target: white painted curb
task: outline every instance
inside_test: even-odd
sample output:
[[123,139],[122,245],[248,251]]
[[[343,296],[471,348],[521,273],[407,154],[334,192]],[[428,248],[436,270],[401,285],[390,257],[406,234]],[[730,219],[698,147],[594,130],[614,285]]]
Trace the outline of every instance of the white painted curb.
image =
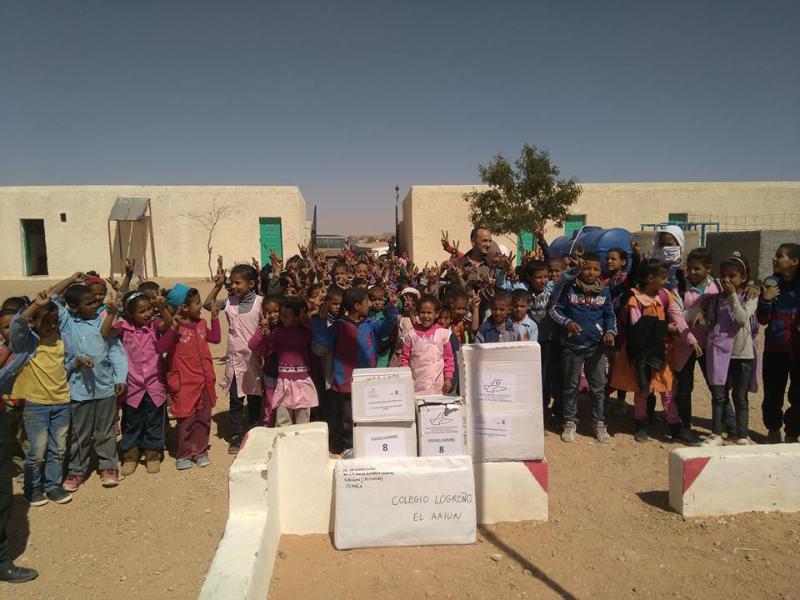
[[[329,459],[327,426],[320,422],[280,428],[256,428],[250,431],[245,444],[229,470],[229,515],[223,535],[199,596],[200,600],[264,600],[267,596],[281,534],[325,534],[333,531],[333,493],[335,460]],[[547,461],[474,463],[478,524],[490,524],[503,521],[548,520],[547,490],[548,474]]]
[[199,596],[200,600],[264,600],[267,596],[281,533],[327,533],[331,528],[332,473],[335,461],[329,460],[327,426],[321,423],[310,423],[277,429],[255,428],[249,432],[246,442],[229,470],[229,515],[223,535]]
[[546,460],[539,461],[509,462],[492,462],[474,463],[475,482],[477,505],[477,519],[479,524],[491,524],[506,521],[548,520],[548,464]]
[[795,512],[800,511],[800,444],[775,444],[774,445],[685,448],[673,450],[669,458],[669,505],[677,512],[686,517],[710,516],[751,512]]

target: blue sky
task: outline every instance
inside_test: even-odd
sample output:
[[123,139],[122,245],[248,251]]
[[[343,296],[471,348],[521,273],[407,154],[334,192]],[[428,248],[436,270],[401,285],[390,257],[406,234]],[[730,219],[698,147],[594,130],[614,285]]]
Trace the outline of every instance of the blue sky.
[[513,158],[525,142],[548,149],[564,175],[584,181],[791,180],[800,179],[800,2],[775,0],[768,2],[524,2],[420,1],[253,2],[249,1],[4,2],[0,11],[0,185],[120,183],[179,184],[264,184],[299,185],[309,206],[319,206],[320,231],[354,233],[392,230],[394,186],[418,184],[477,182],[477,165],[499,151]]

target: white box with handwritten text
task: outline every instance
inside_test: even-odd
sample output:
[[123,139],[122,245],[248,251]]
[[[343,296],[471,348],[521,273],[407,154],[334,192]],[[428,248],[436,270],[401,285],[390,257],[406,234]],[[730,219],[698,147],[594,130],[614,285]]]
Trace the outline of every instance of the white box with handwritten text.
[[390,546],[409,546],[455,544],[470,544],[476,541],[476,511],[475,488],[472,460],[467,456],[457,457],[426,457],[398,459],[339,460],[335,468],[335,506],[334,539],[336,548],[345,549]]
[[419,456],[457,456],[469,454],[467,442],[467,428],[466,407],[460,397],[446,396],[422,396],[417,398],[417,423]]
[[537,342],[513,342],[511,343],[477,344],[464,345],[459,352],[460,388],[466,402],[468,414],[468,442],[472,457],[481,461],[536,460],[544,459],[544,431],[540,348]]
[[413,381],[410,369],[406,366],[398,368],[381,368],[355,369],[353,373],[352,388],[352,414],[354,423],[374,422],[415,421],[415,410],[413,390]]

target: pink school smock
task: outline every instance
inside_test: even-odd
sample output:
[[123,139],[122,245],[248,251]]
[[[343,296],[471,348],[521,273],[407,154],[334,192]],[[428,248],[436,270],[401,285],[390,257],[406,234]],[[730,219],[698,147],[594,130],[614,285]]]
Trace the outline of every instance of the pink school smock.
[[161,323],[161,319],[153,319],[149,324],[137,327],[132,323],[125,319],[115,324],[122,342],[128,361],[127,387],[124,402],[134,408],[138,408],[145,394],[148,394],[152,402],[158,407],[162,406],[166,399],[166,389],[165,372],[162,354],[168,351],[171,345],[170,337],[161,334],[158,329]]
[[209,331],[205,320],[201,319],[197,321],[182,321],[177,332],[172,328],[164,335],[172,343],[167,358],[168,370],[166,379],[168,390],[172,398],[172,411],[175,417],[182,418],[192,416],[201,404],[203,396],[207,394],[211,407],[216,405],[215,383],[216,379],[208,343],[219,343],[222,338],[218,319],[212,319]]
[[453,379],[455,365],[454,358],[450,341],[451,331],[438,324],[434,325],[426,330],[416,326],[402,334],[403,345],[400,358],[400,366],[411,366],[414,383],[414,391],[416,395],[438,395],[442,393],[444,379]]
[[239,398],[249,395],[263,396],[261,367],[259,356],[253,354],[248,345],[250,340],[259,328],[263,298],[257,294],[251,308],[246,314],[238,314],[239,297],[232,296],[228,299],[224,311],[228,320],[229,328],[227,351],[227,362],[222,387],[228,393],[235,379]]

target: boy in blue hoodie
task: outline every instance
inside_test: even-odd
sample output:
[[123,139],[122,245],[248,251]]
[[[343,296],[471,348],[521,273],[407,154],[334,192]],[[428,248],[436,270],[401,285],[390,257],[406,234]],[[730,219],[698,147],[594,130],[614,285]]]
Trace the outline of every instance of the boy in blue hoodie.
[[561,328],[562,363],[564,372],[563,399],[563,413],[564,425],[561,438],[565,442],[574,442],[577,425],[577,394],[582,368],[588,380],[592,402],[592,419],[595,438],[603,444],[611,440],[604,423],[604,406],[606,375],[606,362],[605,347],[613,347],[617,330],[610,292],[600,279],[602,271],[600,259],[596,253],[587,253],[583,256],[578,277],[566,285],[550,311],[551,317]]
[[371,304],[366,288],[355,287],[345,290],[342,301],[343,316],[329,326],[327,322],[327,309],[321,309],[320,314],[312,319],[313,342],[315,351],[333,354],[329,429],[331,452],[348,455],[353,446],[352,399],[351,395],[352,373],[355,368],[373,368],[377,366],[379,342],[392,332],[397,322],[397,310],[393,301],[387,302],[384,309],[384,318],[378,319],[368,317]]

